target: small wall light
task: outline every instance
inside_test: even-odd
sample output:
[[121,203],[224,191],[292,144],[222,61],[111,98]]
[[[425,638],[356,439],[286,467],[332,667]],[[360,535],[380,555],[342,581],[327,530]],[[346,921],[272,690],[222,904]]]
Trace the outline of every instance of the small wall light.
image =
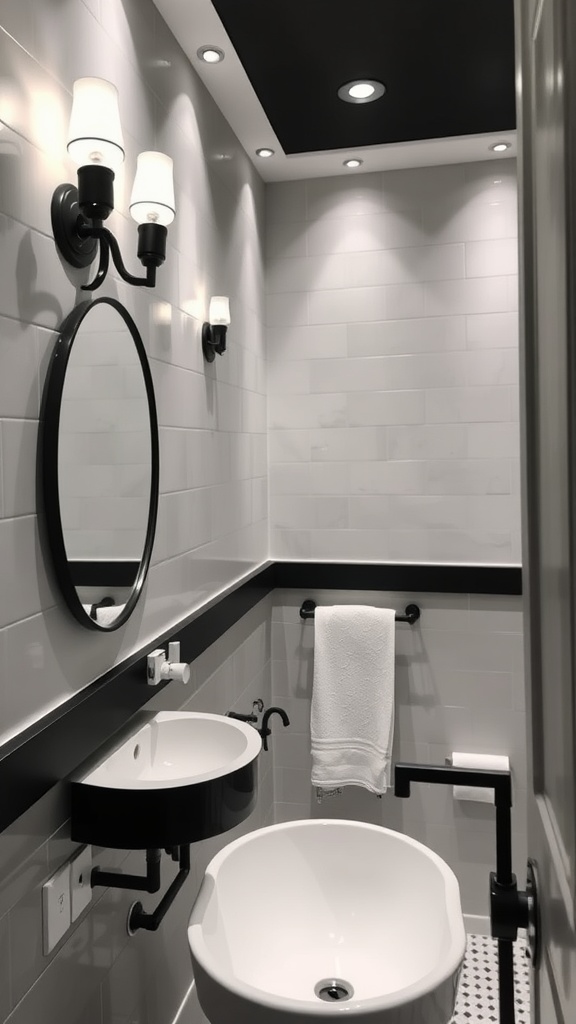
[[229,300],[227,296],[213,296],[210,301],[209,310],[209,322],[204,322],[202,330],[202,346],[204,357],[208,362],[213,362],[217,353],[221,355],[226,351],[226,340],[227,328],[230,323]]
[[146,277],[135,277],[125,269],[117,239],[103,224],[114,208],[114,172],[125,160],[117,91],[113,84],[99,78],[85,78],[75,81],[73,89],[73,100],[67,150],[78,164],[78,188],[69,183],[59,185],[52,196],[51,213],[55,242],[63,258],[74,267],[86,267],[94,260],[99,245],[100,255],[98,271],[92,282],[82,286],[82,290],[93,291],[102,284],[108,271],[110,254],[121,278],[130,284],[154,287],[156,279],[156,269],[165,260],[167,228],[175,216],[174,191],[172,177],[172,159],[161,153],[146,152],[139,155],[129,211],[138,223],[138,257],[146,269]]

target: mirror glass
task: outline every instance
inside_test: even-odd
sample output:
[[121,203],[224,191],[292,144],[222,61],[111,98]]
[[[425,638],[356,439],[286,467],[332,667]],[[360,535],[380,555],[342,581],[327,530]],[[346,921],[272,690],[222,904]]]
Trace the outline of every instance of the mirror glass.
[[113,630],[126,620],[137,601],[149,563],[154,534],[158,495],[158,431],[151,376],[142,340],[130,315],[116,300],[103,298],[77,306],[63,324],[53,353],[44,396],[42,472],[48,539],[56,574],[71,611],[80,622],[91,628]]

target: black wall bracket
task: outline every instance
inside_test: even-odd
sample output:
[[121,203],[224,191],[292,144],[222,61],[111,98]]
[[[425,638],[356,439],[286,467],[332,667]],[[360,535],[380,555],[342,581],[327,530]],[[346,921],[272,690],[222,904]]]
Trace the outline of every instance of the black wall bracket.
[[496,818],[496,871],[490,873],[490,912],[492,936],[498,941],[499,1007],[500,1024],[515,1024],[513,953],[513,943],[517,940],[519,927],[527,929],[530,954],[533,967],[537,967],[539,959],[539,920],[536,867],[533,861],[528,861],[528,875],[526,891],[518,891],[516,877],[512,871],[511,824],[512,791],[510,771],[491,771],[439,765],[424,765],[409,763],[396,763],[394,787],[396,797],[409,797],[411,782],[419,782],[493,788],[495,796]]
[[[179,871],[155,910],[150,913],[144,911],[141,901],[134,902],[130,907],[127,923],[128,934],[132,935],[141,928],[152,931],[156,931],[185,881],[190,871],[190,844],[166,850],[179,864]],[[161,879],[160,869],[161,849],[147,849],[146,854],[146,875],[142,876],[126,874],[119,872],[107,872],[95,867],[91,875],[91,885],[110,887],[156,893],[160,889]]]

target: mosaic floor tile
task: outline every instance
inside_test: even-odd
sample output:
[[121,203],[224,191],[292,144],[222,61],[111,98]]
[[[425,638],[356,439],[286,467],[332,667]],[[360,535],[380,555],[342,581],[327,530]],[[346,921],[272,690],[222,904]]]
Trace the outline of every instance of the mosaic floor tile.
[[[469,935],[467,939],[467,951],[457,997],[456,1011],[451,1024],[499,1024],[498,976],[497,943],[490,936]],[[516,1024],[530,1024],[530,962],[526,955],[526,943],[519,939],[514,946],[514,956]]]

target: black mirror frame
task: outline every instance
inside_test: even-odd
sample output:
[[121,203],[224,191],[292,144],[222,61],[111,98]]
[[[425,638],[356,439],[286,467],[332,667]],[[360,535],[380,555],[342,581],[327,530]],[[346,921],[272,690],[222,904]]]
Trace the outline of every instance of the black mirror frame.
[[[124,306],[116,298],[100,297],[78,304],[64,320],[52,354],[43,391],[38,450],[39,483],[41,487],[46,528],[46,542],[51,554],[52,565],[63,596],[70,611],[83,627],[104,632],[112,632],[125,624],[137,603],[149,568],[156,527],[159,492],[159,435],[157,414],[152,377],[144,345],[136,324]],[[67,368],[73,344],[80,326],[91,309],[100,303],[112,306],[123,319],[132,337],[140,362],[145,384],[150,421],[151,463],[150,497],[147,529],[143,553],[132,591],[122,612],[114,622],[107,626],[101,625],[87,614],[76,592],[65,548],[58,483],[58,448],[62,397]]]

